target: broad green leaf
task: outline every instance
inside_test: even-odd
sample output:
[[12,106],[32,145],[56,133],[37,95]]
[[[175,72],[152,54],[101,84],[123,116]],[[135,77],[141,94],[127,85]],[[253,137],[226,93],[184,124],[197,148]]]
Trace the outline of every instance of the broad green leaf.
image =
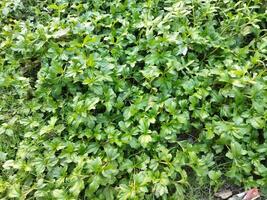
[[94,177],[94,180],[90,183],[88,188],[86,190],[86,194],[88,197],[92,196],[93,193],[96,192],[96,191],[99,187],[101,183],[101,178],[98,176]]
[[58,199],[62,199],[62,200],[66,198],[65,191],[61,189],[57,189],[53,190],[52,194],[54,198]]
[[139,141],[143,147],[147,147],[147,146],[151,141],[152,143],[152,137],[149,135],[142,135],[139,137]]
[[250,119],[249,120],[250,124],[256,129],[260,129],[264,127],[265,125],[265,121],[260,117],[254,117]]
[[67,36],[68,32],[69,34],[70,29],[68,28],[64,29],[62,29],[55,32],[53,35],[54,38],[61,38],[62,37]]
[[69,192],[73,194],[74,196],[78,196],[81,191],[83,190],[84,186],[84,181],[82,179],[78,179],[78,177],[73,183],[73,184],[69,190]]

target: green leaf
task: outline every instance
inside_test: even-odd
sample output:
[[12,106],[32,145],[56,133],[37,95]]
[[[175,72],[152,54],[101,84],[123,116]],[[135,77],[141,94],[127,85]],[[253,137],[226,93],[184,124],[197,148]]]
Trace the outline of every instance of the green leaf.
[[69,192],[73,194],[74,196],[78,196],[80,192],[84,189],[84,181],[82,179],[78,178],[77,177],[73,183],[70,189],[69,188]]
[[95,66],[95,61],[94,56],[95,55],[91,54],[90,55],[86,62],[87,66],[91,67]]
[[131,119],[129,118],[133,116],[138,112],[136,111],[138,111],[135,106],[131,106],[127,108],[126,108],[123,113],[123,116],[125,120]]
[[144,118],[141,118],[139,121],[139,126],[138,126],[142,132],[144,134],[148,133],[149,128],[150,124],[149,120]]
[[53,190],[52,194],[54,198],[59,199],[63,199],[61,200],[66,199],[65,191],[61,189],[56,189],[54,190]]
[[147,146],[151,141],[152,143],[152,137],[149,135],[142,135],[139,137],[139,141],[143,147],[147,147]]
[[6,160],[7,155],[8,154],[0,151],[0,162],[2,162]]
[[104,147],[104,149],[107,155],[107,158],[111,159],[109,160],[114,160],[118,157],[119,157],[120,154],[118,153],[118,149],[115,148],[109,145],[108,145]]
[[250,124],[256,129],[260,129],[264,127],[265,125],[265,121],[260,117],[254,117],[250,119],[249,120]]
[[90,197],[94,194],[92,193],[95,193],[99,187],[101,183],[101,178],[99,176],[95,176],[93,180],[89,185],[89,188],[87,188],[86,193],[87,196]]
[[20,198],[22,197],[21,192],[20,185],[18,183],[14,183],[14,184],[10,186],[8,193],[8,197],[11,198]]
[[95,109],[96,104],[101,100],[97,97],[93,97],[91,98],[86,99],[85,104],[87,106],[87,110],[90,111],[90,110]]
[[155,192],[155,196],[158,197],[163,196],[163,195],[168,193],[168,191],[167,187],[159,183],[155,184],[154,188]]
[[57,38],[55,39],[67,36],[70,30],[71,29],[67,28],[65,29],[61,29],[57,31],[53,34],[53,38]]
[[208,173],[209,178],[213,180],[214,181],[218,181],[222,174],[220,171],[209,171],[209,175]]
[[169,99],[165,101],[166,109],[169,113],[174,114],[176,113],[176,108],[177,104],[175,100],[176,99],[170,99],[172,98]]
[[157,66],[148,66],[146,69],[142,70],[141,71],[141,72],[145,78],[147,78],[149,80],[153,80],[154,78],[159,77],[159,76],[161,73],[161,72],[158,68]]
[[231,144],[231,154],[227,156],[230,158],[235,159],[236,159],[240,156],[242,155],[246,155],[247,153],[247,151],[243,149],[242,148],[241,144],[237,143],[239,142],[233,141]]

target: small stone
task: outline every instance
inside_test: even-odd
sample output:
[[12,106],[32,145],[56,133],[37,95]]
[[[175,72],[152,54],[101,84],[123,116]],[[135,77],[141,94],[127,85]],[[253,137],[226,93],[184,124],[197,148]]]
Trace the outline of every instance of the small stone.
[[238,194],[237,194],[228,199],[229,200],[242,200],[246,193],[247,192],[243,192]]
[[217,193],[215,193],[215,197],[217,197],[223,199],[227,199],[233,195],[232,191],[228,190],[225,190]]

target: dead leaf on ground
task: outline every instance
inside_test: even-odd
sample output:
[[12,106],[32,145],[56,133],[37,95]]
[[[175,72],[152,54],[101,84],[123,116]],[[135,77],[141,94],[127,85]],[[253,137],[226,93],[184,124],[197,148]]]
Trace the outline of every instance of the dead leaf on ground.
[[255,200],[259,198],[260,196],[259,192],[257,188],[253,188],[253,189],[247,191],[247,192],[244,198],[242,199],[245,200]]
[[255,200],[259,198],[260,196],[259,192],[257,188],[255,188],[248,190],[248,191],[237,194],[228,199],[229,200]]

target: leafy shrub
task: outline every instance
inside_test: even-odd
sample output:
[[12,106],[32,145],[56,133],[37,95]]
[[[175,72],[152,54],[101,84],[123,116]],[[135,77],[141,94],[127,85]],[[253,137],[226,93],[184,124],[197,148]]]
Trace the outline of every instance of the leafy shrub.
[[130,0],[97,0],[93,1],[73,0],[1,0],[0,55],[0,164],[0,198],[36,199],[183,199],[187,188],[193,180],[199,185],[208,184],[216,189],[226,180],[247,187],[266,187],[267,179],[267,139],[266,122],[267,92],[266,55],[267,51],[266,22],[266,2],[259,0],[232,1],[228,0],[150,0],[146,1]]

